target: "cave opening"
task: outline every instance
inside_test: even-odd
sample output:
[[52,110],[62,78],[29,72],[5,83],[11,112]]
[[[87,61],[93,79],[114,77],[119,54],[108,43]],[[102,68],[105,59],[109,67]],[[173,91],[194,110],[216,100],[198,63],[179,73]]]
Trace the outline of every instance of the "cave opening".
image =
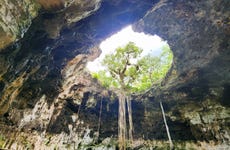
[[[132,111],[134,107],[132,107],[132,99],[134,94],[143,94],[145,93],[154,86],[160,86],[161,81],[162,81],[171,67],[173,58],[173,55],[167,42],[162,40],[159,36],[155,35],[153,36],[142,33],[138,33],[133,31],[132,26],[128,26],[119,32],[105,40],[100,45],[101,52],[100,56],[91,62],[88,62],[87,69],[90,71],[93,78],[97,79],[101,85],[109,90],[113,91],[117,97],[118,101],[118,141],[120,149],[126,149],[126,142],[130,141],[129,145],[133,142],[134,126],[132,116],[133,116]],[[161,108],[164,117],[164,121],[166,125],[166,129],[168,129],[163,108]],[[172,144],[170,135],[169,134],[170,148]],[[160,101],[161,107],[163,107],[161,103]]]
[[120,47],[124,47],[126,45],[130,42],[132,42],[138,47],[143,50],[141,54],[137,60],[146,56],[151,56],[157,58],[159,58],[159,65],[154,68],[155,70],[154,76],[156,76],[154,81],[159,83],[160,82],[161,82],[166,75],[168,71],[171,67],[173,59],[173,53],[170,48],[167,42],[157,35],[156,34],[154,35],[146,34],[142,31],[141,33],[133,31],[132,26],[128,25],[116,33],[106,39],[100,43],[100,47],[101,53],[97,58],[93,60],[88,62],[86,67],[89,72],[92,73],[98,72],[105,69],[102,62],[106,55],[109,55],[115,52],[116,49]]

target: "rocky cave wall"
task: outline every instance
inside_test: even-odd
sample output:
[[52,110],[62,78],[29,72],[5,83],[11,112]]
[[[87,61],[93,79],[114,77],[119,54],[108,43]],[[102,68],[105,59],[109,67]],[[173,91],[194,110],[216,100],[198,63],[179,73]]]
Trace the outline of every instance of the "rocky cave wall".
[[[134,96],[133,101],[135,138],[151,139],[167,139],[160,111],[158,101],[162,100],[166,110],[169,124],[173,139],[178,140],[212,140],[221,143],[230,141],[229,134],[230,112],[229,105],[230,75],[229,71],[230,61],[230,28],[229,24],[230,20],[229,0],[186,1],[180,0],[175,1],[165,0],[156,1],[148,0],[141,1],[135,0],[122,0],[116,1],[106,0],[102,1],[98,0],[88,1],[80,0],[70,1],[52,0],[24,1],[27,5],[9,0],[4,0],[0,6],[2,20],[1,25],[1,36],[2,42],[0,54],[0,97],[1,133],[9,137],[16,133],[42,133],[58,135],[64,134],[64,139],[76,142],[82,141],[72,133],[78,133],[84,138],[89,128],[92,132],[87,136],[104,138],[117,136],[117,105],[116,96],[110,91],[103,89],[96,81],[91,78],[89,73],[84,70],[87,61],[95,59],[100,53],[98,46],[101,41],[129,24],[134,24],[133,28],[137,31],[158,35],[168,42],[174,54],[173,65],[160,87],[153,87],[151,91],[140,98]],[[101,115],[101,125],[97,124]],[[20,22],[27,22],[23,27]],[[18,14],[15,18],[6,16],[12,16]],[[30,16],[22,16],[26,14]]]
[[156,96],[156,99],[166,100],[170,108],[173,108],[171,114],[171,119],[178,119],[189,124],[194,136],[198,139],[207,139],[205,140],[218,139],[224,141],[229,138],[229,130],[228,126],[229,118],[229,94],[225,93],[229,90],[229,83],[230,79],[229,72],[229,48],[229,9],[223,6],[229,6],[229,1],[185,1],[187,2],[179,1],[176,2],[170,1],[165,2],[161,1],[158,5],[152,8],[139,22],[135,24],[135,29],[138,31],[143,31],[152,34],[157,34],[167,40],[174,54],[174,59],[171,71],[166,79],[160,88],[155,88],[150,95]]

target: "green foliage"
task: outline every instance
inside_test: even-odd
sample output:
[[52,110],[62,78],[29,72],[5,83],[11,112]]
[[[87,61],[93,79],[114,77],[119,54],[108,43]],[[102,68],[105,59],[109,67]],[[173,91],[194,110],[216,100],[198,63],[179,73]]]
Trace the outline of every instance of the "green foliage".
[[111,87],[115,87],[118,88],[118,84],[117,83],[110,75],[106,75],[106,72],[104,71],[100,71],[98,72],[94,72],[92,73],[92,77],[98,80],[99,80],[99,81],[103,86],[107,88]]
[[5,137],[1,134],[0,135],[0,149],[3,148],[4,145],[6,141]]
[[163,50],[160,56],[156,57],[156,56],[147,55],[143,57],[140,57],[143,50],[137,47],[134,43],[130,42],[125,47],[121,47],[117,48],[114,54],[106,55],[102,62],[106,69],[102,71],[92,73],[93,78],[98,79],[103,86],[107,88],[118,88],[130,93],[137,92],[141,92],[146,90],[150,88],[154,84],[160,83],[165,76],[167,72],[171,66],[173,55],[168,45],[163,46]]

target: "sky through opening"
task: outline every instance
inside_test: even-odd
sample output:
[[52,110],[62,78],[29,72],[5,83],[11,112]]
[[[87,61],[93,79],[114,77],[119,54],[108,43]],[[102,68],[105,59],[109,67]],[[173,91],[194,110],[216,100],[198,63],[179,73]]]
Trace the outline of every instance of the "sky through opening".
[[143,33],[134,32],[132,29],[131,25],[126,27],[117,33],[113,35],[105,40],[100,44],[100,48],[102,51],[101,55],[93,61],[92,62],[88,62],[87,67],[91,72],[98,72],[99,70],[103,70],[103,67],[101,66],[101,62],[105,56],[106,55],[114,52],[116,48],[125,46],[127,44],[130,42],[134,42],[136,45],[137,46],[143,49],[142,56],[149,55],[158,56],[161,54],[163,45],[167,44],[167,42],[162,40],[159,36],[155,35],[154,36],[145,34],[142,32]]

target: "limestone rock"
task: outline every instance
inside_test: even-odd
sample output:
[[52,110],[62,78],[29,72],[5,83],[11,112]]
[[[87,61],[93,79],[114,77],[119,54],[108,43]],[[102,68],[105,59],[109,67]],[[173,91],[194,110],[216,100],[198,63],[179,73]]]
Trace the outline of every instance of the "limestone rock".
[[[82,149],[86,148],[103,149],[116,149],[117,127],[117,120],[118,102],[115,94],[105,89],[84,69],[87,62],[96,58],[100,52],[98,48],[100,42],[129,24],[134,24],[135,31],[142,31],[152,35],[156,34],[167,40],[174,54],[173,66],[160,86],[154,87],[144,95],[134,97],[132,102],[136,144],[138,149],[159,148],[167,149],[167,138],[159,105],[159,101],[163,102],[169,127],[177,149],[186,149],[221,148],[229,146],[229,100],[230,96],[229,49],[229,1],[223,0],[218,1],[208,0],[204,1],[182,0],[173,1],[157,0],[71,0],[42,0],[34,1],[26,0],[22,1],[4,0],[0,2],[1,22],[0,26],[0,38],[2,42],[0,56],[0,133],[0,148],[13,149],[17,147],[24,149],[53,149],[57,148],[64,149]],[[5,49],[2,49],[17,39],[21,39]],[[109,144],[103,139],[111,139]],[[85,135],[87,141],[83,141]]]
[[68,27],[68,26],[81,20],[89,16],[95,12],[100,8],[101,0],[70,0],[66,1],[60,0],[54,1],[50,0],[47,4],[47,1],[40,0],[40,2],[45,9],[56,12],[56,14],[53,18],[49,18],[45,20],[44,19],[45,29],[46,31],[49,35],[49,37],[54,39],[59,37],[60,36],[60,32],[64,27]]
[[[169,87],[176,88],[179,86],[183,86],[183,83],[188,84],[194,82],[198,84],[206,82],[210,85],[223,86],[224,82],[229,84],[230,77],[226,67],[229,66],[229,44],[229,32],[229,17],[230,13],[226,7],[230,5],[230,1],[204,1],[200,2],[196,1],[182,1],[180,0],[175,2],[161,1],[150,10],[148,12],[140,21],[135,24],[134,28],[138,31],[142,31],[151,34],[157,34],[165,40],[167,41],[172,50],[174,55],[173,66],[168,76],[170,76],[165,82],[164,88],[168,90]],[[222,80],[219,80],[213,77],[217,77]]]
[[23,37],[25,33],[28,29],[32,23],[32,21],[38,14],[38,10],[39,12],[40,5],[38,4],[33,0],[24,0],[20,1],[10,0],[2,0],[0,3],[0,50],[4,48],[10,44]]

